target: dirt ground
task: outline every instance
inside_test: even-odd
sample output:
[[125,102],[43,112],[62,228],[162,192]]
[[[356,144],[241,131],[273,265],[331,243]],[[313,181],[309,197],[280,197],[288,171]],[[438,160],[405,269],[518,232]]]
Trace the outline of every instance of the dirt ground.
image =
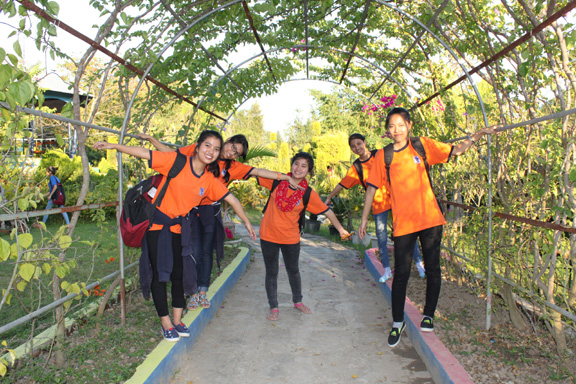
[[[573,353],[576,349],[576,339],[568,340],[568,346],[572,353],[568,358],[559,358],[552,338],[541,323],[535,322],[532,329],[518,330],[512,324],[500,296],[493,295],[492,302],[491,329],[486,331],[486,289],[478,285],[459,286],[444,270],[442,288],[436,316],[435,331],[444,344],[460,362],[477,384],[488,384],[501,383],[505,384],[536,383],[576,383],[576,364]],[[422,310],[425,298],[425,279],[420,279],[414,268],[408,288],[408,297]]]

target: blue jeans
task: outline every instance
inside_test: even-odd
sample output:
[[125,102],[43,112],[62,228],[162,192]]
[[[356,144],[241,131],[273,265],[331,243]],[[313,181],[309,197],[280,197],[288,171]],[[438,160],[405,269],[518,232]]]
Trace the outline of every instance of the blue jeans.
[[[376,234],[378,242],[378,246],[383,267],[386,268],[390,267],[389,255],[387,247],[387,222],[388,214],[391,210],[388,210],[381,213],[374,215],[375,224],[376,230]],[[422,262],[422,257],[417,243],[415,243],[413,255],[414,261],[417,263]]]
[[[70,224],[69,218],[66,212],[62,212],[62,216],[63,216],[66,223],[66,225]],[[54,204],[52,200],[50,199],[49,199],[47,204],[46,209],[50,209],[54,207]],[[48,219],[49,215],[45,215],[42,220],[45,224]],[[57,206],[60,208],[64,207],[64,205],[60,205],[62,206]]]

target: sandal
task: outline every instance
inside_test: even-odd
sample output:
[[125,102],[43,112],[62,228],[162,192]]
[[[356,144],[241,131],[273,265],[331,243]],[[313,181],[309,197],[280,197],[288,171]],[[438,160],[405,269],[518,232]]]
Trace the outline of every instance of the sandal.
[[209,300],[207,298],[206,294],[200,294],[198,297],[198,301],[200,306],[205,309],[206,309],[210,308],[211,304]]
[[197,310],[198,308],[198,295],[193,295],[190,299],[187,305],[187,308],[190,310]]
[[272,309],[271,309],[269,314],[267,315],[267,319],[273,321],[277,321],[279,318],[279,310],[276,308]]
[[302,313],[309,314],[311,313],[311,310],[301,302],[300,303],[296,303],[294,304],[294,308],[295,308],[302,312]]

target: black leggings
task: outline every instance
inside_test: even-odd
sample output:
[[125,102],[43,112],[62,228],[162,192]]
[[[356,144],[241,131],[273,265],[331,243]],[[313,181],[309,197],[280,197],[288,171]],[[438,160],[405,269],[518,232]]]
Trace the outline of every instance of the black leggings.
[[[146,237],[153,274],[151,284],[151,292],[154,304],[159,317],[169,316],[167,298],[167,283],[159,281],[158,271],[157,267],[158,263],[158,238],[161,231],[148,231]],[[172,247],[173,269],[170,277],[171,285],[172,308],[184,308],[185,302],[183,283],[183,263],[181,239],[181,235],[172,233]]]
[[394,276],[392,286],[392,313],[394,322],[402,322],[404,319],[404,310],[408,280],[409,280],[413,252],[417,238],[420,239],[427,280],[425,305],[423,315],[433,318],[438,301],[441,285],[440,253],[440,249],[443,227],[437,226],[394,238],[394,255],[395,259]]
[[298,303],[302,301],[301,279],[299,269],[299,263],[300,243],[294,244],[279,244],[266,241],[261,239],[261,248],[266,269],[265,286],[270,309],[278,308],[277,289],[277,279],[279,271],[279,251],[282,250],[283,259],[288,276],[293,298],[293,303]]

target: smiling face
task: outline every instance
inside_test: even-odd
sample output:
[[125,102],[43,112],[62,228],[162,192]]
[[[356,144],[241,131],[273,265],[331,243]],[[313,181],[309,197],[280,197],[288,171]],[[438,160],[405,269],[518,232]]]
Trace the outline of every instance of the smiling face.
[[223,159],[230,160],[234,160],[243,155],[243,147],[241,143],[232,143],[228,141],[224,144],[222,151],[221,152],[221,158]]
[[406,144],[409,136],[410,130],[412,127],[412,123],[405,120],[401,114],[393,114],[389,119],[387,128],[395,144],[398,144],[398,147],[403,146]]
[[299,181],[305,178],[308,174],[310,169],[309,168],[309,163],[307,159],[303,158],[296,158],[292,164],[291,170],[292,174],[292,176],[295,180]]
[[367,152],[366,146],[366,142],[365,140],[357,139],[352,139],[350,142],[350,148],[354,154],[358,155],[356,156],[361,156],[365,154],[365,152]]
[[210,136],[205,139],[202,143],[197,146],[197,157],[201,162],[205,164],[209,164],[217,160],[219,155],[221,151],[220,144],[221,146],[221,141],[216,137]]

